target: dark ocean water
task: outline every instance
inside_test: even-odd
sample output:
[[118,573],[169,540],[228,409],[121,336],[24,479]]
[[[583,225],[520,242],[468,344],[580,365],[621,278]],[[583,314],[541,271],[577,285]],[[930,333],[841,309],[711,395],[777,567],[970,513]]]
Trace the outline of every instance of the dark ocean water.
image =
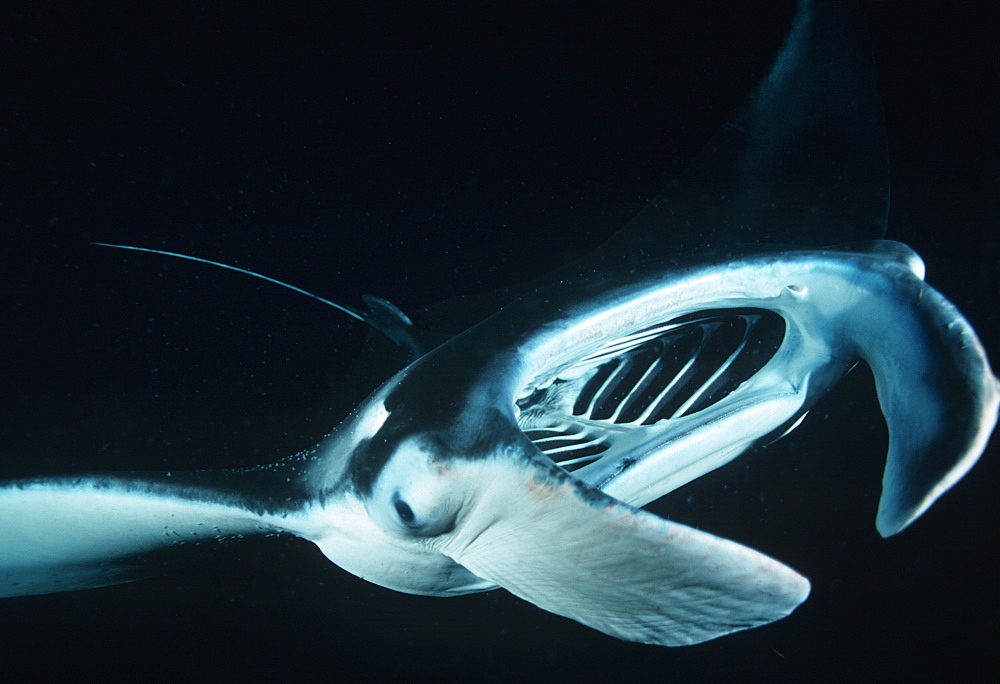
[[[88,241],[118,242],[183,252],[256,270],[352,306],[371,291],[407,309],[528,279],[591,249],[624,223],[696,153],[766,71],[791,19],[792,5],[714,4],[664,11],[659,3],[485,10],[456,1],[419,9],[386,3],[351,9],[332,3],[164,5],[152,9],[111,2],[65,12],[21,2],[0,12],[0,103],[0,259],[3,269],[0,475],[228,467],[270,462],[313,444],[382,378],[343,387],[367,332],[338,312],[256,280],[192,263],[89,246]],[[340,677],[518,680],[571,676],[580,679],[985,679],[995,677],[998,616],[996,441],[971,474],[907,532],[885,541],[873,529],[886,436],[868,375],[854,373],[791,437],[752,454],[654,505],[654,510],[771,553],[812,579],[813,596],[787,620],[695,647],[669,649],[622,643],[499,592],[448,600],[400,595],[356,579],[331,565],[307,542],[264,540],[165,555],[165,577],[109,589],[0,601],[0,679],[326,679]],[[889,237],[907,242],[926,258],[928,278],[971,319],[996,364],[1000,358],[996,192],[1000,169],[995,143],[997,55],[977,4],[865,3],[876,52],[894,170]]]

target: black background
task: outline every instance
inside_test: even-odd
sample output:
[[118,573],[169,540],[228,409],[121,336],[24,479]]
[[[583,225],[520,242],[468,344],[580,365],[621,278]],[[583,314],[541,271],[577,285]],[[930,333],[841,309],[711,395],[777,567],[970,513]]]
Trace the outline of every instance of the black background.
[[[526,279],[598,245],[679,172],[766,71],[794,13],[791,4],[627,3],[484,7],[470,2],[397,5],[109,3],[8,5],[0,16],[0,202],[2,288],[0,476],[84,471],[230,467],[269,462],[311,444],[340,420],[355,393],[334,389],[364,343],[363,327],[334,310],[256,280],[194,263],[89,246],[88,241],[119,242],[183,252],[250,268],[352,306],[368,291],[408,309]],[[481,678],[499,681],[539,678],[783,679],[982,678],[995,675],[998,599],[994,452],[905,534],[883,541],[873,530],[885,436],[869,379],[856,372],[796,433],[657,503],[655,511],[772,553],[813,580],[813,596],[787,620],[695,647],[668,649],[619,642],[500,592],[448,600],[400,595],[355,579],[328,563],[310,544],[293,540],[267,540],[180,552],[163,578],[95,591],[5,600],[0,605],[0,678],[146,679],[398,677]],[[928,278],[967,315],[998,360],[995,102],[997,59],[984,10],[975,4],[890,2],[862,5],[872,32],[886,114],[894,180],[889,236],[910,243],[927,261]]]

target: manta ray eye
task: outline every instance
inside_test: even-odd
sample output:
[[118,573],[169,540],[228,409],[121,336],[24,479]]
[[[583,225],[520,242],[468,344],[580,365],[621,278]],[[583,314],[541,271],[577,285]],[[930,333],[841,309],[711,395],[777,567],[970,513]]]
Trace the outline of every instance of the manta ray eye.
[[410,534],[423,537],[435,536],[449,530],[453,527],[458,508],[450,506],[447,499],[426,499],[417,492],[409,492],[417,497],[413,505],[405,499],[400,491],[396,489],[391,496],[391,509],[394,513],[397,525],[402,527]]
[[397,448],[390,461],[386,464],[365,501],[365,505],[375,521],[388,533],[408,537],[432,537],[446,533],[453,528],[463,500],[461,487],[456,485],[452,467],[448,464],[431,458],[425,446],[417,439],[405,441]]
[[415,521],[415,515],[411,507],[402,498],[401,499],[397,491],[393,498],[393,504],[397,514],[402,522],[410,526],[414,525]]

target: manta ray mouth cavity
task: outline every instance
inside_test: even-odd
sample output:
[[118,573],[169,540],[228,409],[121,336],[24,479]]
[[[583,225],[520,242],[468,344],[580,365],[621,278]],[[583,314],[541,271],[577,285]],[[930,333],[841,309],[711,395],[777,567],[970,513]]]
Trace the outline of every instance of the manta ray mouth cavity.
[[766,309],[710,309],[665,321],[608,341],[556,378],[525,391],[517,402],[519,424],[535,445],[561,467],[572,472],[598,460],[609,447],[609,435],[690,416],[722,402],[774,358],[785,336],[785,320],[779,315]]

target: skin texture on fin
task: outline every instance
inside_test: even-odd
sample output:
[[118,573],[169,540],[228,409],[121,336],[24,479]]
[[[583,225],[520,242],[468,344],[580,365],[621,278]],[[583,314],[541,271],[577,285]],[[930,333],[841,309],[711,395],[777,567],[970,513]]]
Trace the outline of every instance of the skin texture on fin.
[[[809,582],[787,566],[738,544],[661,519],[591,491],[585,497],[569,482],[550,481],[542,470],[531,476],[531,487],[524,487],[525,470],[502,462],[465,465],[486,490],[453,539],[446,539],[444,551],[481,577],[491,579],[524,599],[611,635],[631,641],[670,646],[692,645],[784,617],[809,596]],[[497,510],[507,511],[498,521]]]
[[[25,192],[4,207],[28,214],[2,256],[14,284],[16,328],[4,421],[6,476],[85,470],[250,465],[281,457],[319,439],[342,410],[316,405],[359,343],[357,330],[261,289],[174,266],[95,255],[74,247],[77,237],[177,246],[178,233],[238,262],[346,301],[367,290],[383,295],[407,311],[454,291],[518,280],[602,230],[615,228],[662,185],[661,168],[701,145],[764,70],[785,28],[767,31],[772,19],[789,20],[791,8],[732,8],[694,23],[680,16],[656,23],[655,55],[637,59],[633,41],[613,36],[606,16],[584,42],[582,18],[559,18],[569,45],[547,39],[529,55],[519,50],[475,50],[476,71],[466,78],[444,78],[440,60],[399,70],[385,22],[338,22],[367,46],[338,41],[357,67],[346,77],[343,55],[325,52],[337,27],[324,25],[324,49],[262,63],[240,63],[241,34],[276,36],[270,17],[207,17],[230,31],[205,28],[174,64],[113,82],[114,63],[91,56],[102,40],[133,55],[146,52],[112,21],[93,26],[86,45],[66,40],[63,59],[48,23],[15,18],[30,30],[24,47],[82,67],[56,82],[80,86],[40,88],[52,71],[25,69],[26,93],[47,93],[58,106],[23,107],[25,94],[11,97],[39,135],[14,155]],[[317,655],[363,654],[367,674],[387,677],[434,671],[445,661],[457,676],[520,675],[584,676],[771,677],[946,676],[957,661],[986,673],[995,636],[995,529],[995,459],[986,458],[935,511],[888,545],[873,543],[870,524],[878,495],[880,458],[878,405],[864,402],[869,387],[851,377],[808,432],[795,431],[730,481],[721,476],[673,500],[665,511],[681,516],[701,507],[702,526],[741,540],[778,543],[768,550],[809,574],[818,590],[795,619],[682,653],[622,644],[498,593],[445,602],[403,597],[359,584],[295,544],[281,547],[302,574],[274,568],[273,551],[252,546],[184,587],[152,584],[13,602],[3,615],[10,672],[146,673],[150,662],[165,676],[314,674]],[[885,5],[869,8],[879,34],[879,69],[893,127],[897,233],[927,259],[931,282],[961,307],[995,354],[993,248],[977,206],[983,194],[982,98],[989,90],[967,66],[977,53],[981,21],[967,9]],[[319,163],[310,151],[334,146],[314,112],[321,91],[352,137],[349,155]],[[440,43],[480,35],[460,18],[430,15],[410,25],[441,28]],[[525,83],[538,74],[541,116],[526,115],[505,74]],[[447,108],[450,101],[489,110],[487,141],[454,122],[475,121]],[[351,194],[316,188],[337,167],[375,189]],[[548,21],[498,12],[502,24],[548,35]],[[209,63],[220,40],[243,76]],[[427,116],[437,104],[442,144],[415,122]],[[301,137],[305,158],[272,145],[290,132]],[[196,123],[206,111],[218,112],[227,134]],[[273,102],[306,102],[302,123]],[[64,659],[35,650],[57,634]],[[301,76],[322,69],[323,53],[330,59],[321,88]],[[699,85],[728,73],[734,93]],[[799,453],[834,453],[804,469]],[[348,230],[375,212],[363,235]],[[148,54],[171,54],[155,38]],[[302,186],[277,183],[283,169]],[[433,261],[432,277],[411,266]],[[641,155],[628,151],[632,141],[647,144]],[[451,192],[457,168],[463,192]],[[683,124],[676,138],[660,133]],[[628,84],[605,76],[627,73]]]

